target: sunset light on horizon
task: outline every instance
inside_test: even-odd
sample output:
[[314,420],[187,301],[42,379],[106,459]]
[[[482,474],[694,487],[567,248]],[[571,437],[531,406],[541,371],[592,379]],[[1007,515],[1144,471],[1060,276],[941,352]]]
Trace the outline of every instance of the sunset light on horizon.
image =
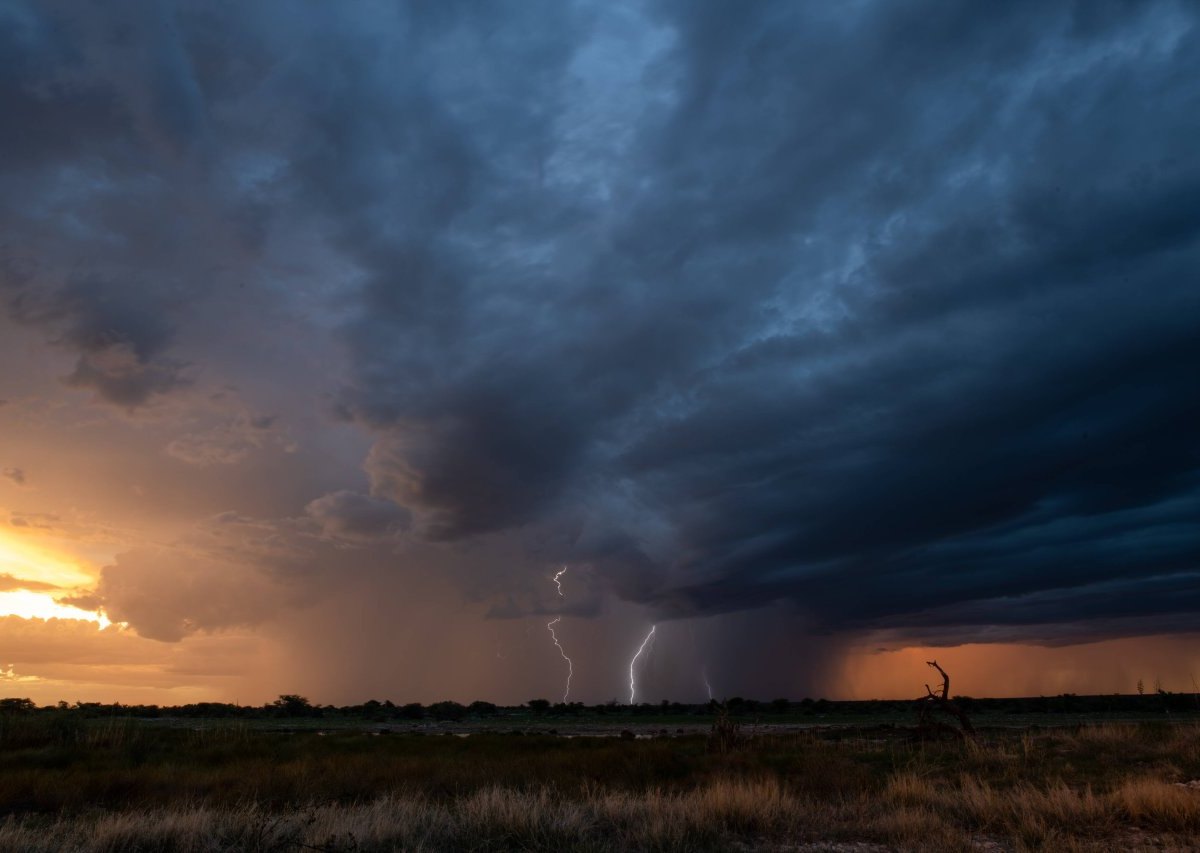
[[95,582],[95,574],[85,571],[78,562],[68,557],[56,555],[35,542],[24,541],[20,535],[0,528],[0,576],[64,588],[80,586],[89,586]]
[[107,628],[111,623],[102,612],[95,612],[59,603],[50,595],[23,590],[0,591],[0,618],[11,616],[26,619],[66,619],[95,622],[101,628]]

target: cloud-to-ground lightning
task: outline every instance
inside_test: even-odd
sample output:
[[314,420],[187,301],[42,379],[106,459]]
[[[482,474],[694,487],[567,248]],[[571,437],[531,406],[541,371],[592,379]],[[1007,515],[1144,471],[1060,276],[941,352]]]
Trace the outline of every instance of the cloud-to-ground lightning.
[[646,648],[654,636],[656,631],[656,625],[654,625],[644,639],[630,662],[630,705],[635,704],[636,694],[636,687],[635,664]]
[[[568,672],[563,699],[564,703],[568,702],[571,682],[573,674],[573,662],[566,654],[553,627],[562,621],[559,615],[550,622],[546,626],[551,635],[553,641],[563,659],[568,663]],[[559,597],[565,597],[562,587],[561,578],[568,570],[568,566],[563,566],[554,576],[552,580],[556,586]]]
[[709,701],[712,701],[713,697],[713,693],[711,684],[709,680],[707,669],[707,665],[705,665],[702,670],[702,676]]
[[566,681],[566,686],[563,697],[564,704],[568,701],[571,681],[573,673],[573,664],[570,658],[566,654],[557,637],[554,626],[562,620],[560,615],[547,624],[547,628],[551,634],[554,644],[558,649],[562,657],[568,664],[568,673]]

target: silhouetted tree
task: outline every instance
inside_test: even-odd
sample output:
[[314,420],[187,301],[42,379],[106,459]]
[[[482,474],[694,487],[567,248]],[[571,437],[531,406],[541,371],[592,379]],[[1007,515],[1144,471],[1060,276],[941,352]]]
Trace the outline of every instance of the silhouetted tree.
[[319,710],[313,707],[310,701],[305,697],[294,694],[283,694],[268,707],[273,710],[276,716],[287,717],[303,717],[319,715]]
[[443,720],[457,721],[462,719],[466,716],[467,708],[461,704],[453,701],[440,701],[430,705],[428,710],[430,715],[436,719]]
[[[943,683],[940,692],[934,692],[930,686],[926,684],[927,695],[918,699],[918,730],[921,735],[942,732],[953,734],[959,737],[973,737],[975,732],[968,716],[961,706],[949,697],[950,677],[936,661],[928,661],[927,665],[937,670],[943,676]],[[951,716],[958,720],[960,728],[956,728],[934,718],[935,711]]]

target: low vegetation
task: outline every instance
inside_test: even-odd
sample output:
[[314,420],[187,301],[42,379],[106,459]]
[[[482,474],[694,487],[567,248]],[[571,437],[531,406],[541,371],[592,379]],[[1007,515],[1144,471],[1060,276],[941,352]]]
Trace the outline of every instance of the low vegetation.
[[[466,705],[452,701],[441,701],[427,705],[374,700],[348,706],[316,705],[304,696],[288,694],[262,706],[209,702],[172,706],[87,702],[38,707],[28,699],[0,698],[0,716],[12,714],[63,715],[86,718],[131,717],[142,719],[232,719],[249,721],[318,720],[328,723],[347,721],[401,722],[431,720],[471,720],[477,722],[516,716],[605,719],[711,717],[723,711],[737,718],[791,719],[817,723],[824,718],[901,719],[911,723],[915,701],[903,699],[879,700],[778,699],[765,701],[733,697],[719,703],[688,704],[665,701],[630,706],[613,701],[589,706],[581,702],[553,703],[545,699],[534,699],[519,707],[503,707],[481,700]],[[1152,693],[1096,695],[1063,694],[1055,696],[997,698],[952,697],[962,713],[1000,718],[1051,717],[1058,721],[1065,717],[1119,716],[1123,718],[1155,718],[1173,714],[1200,714],[1200,692],[1170,692],[1160,688]],[[923,696],[915,702],[924,704],[929,697]]]
[[767,726],[748,733],[722,714],[712,734],[576,738],[489,732],[466,737],[379,733],[379,728],[271,731],[237,720],[204,720],[181,726],[27,710],[0,716],[0,850],[108,851],[677,850],[886,850],[1093,850],[1194,849],[1200,823],[1200,725],[1174,714],[1170,722],[1006,729],[978,725],[975,738],[921,739],[912,726],[849,726],[776,734]]

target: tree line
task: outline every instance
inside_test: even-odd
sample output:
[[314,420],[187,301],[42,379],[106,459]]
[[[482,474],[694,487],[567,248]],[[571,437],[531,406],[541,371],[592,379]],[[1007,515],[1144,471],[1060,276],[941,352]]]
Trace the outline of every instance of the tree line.
[[[299,694],[285,694],[263,705],[203,702],[173,706],[76,701],[39,706],[28,698],[0,698],[0,714],[35,714],[68,713],[82,717],[213,718],[268,719],[275,718],[340,717],[378,721],[401,720],[446,720],[480,719],[508,715],[561,716],[659,716],[712,715],[720,708],[737,717],[792,715],[806,717],[837,716],[876,716],[910,713],[913,700],[877,700],[779,699],[763,701],[738,697],[698,704],[663,701],[632,706],[613,700],[603,704],[563,703],[540,698],[515,706],[502,706],[482,700],[464,704],[450,700],[426,704],[371,700],[358,704],[338,706],[317,704]],[[1200,711],[1200,694],[1160,691],[1144,694],[1078,695],[1074,694],[1013,698],[974,698],[955,695],[954,700],[967,714],[1183,713]]]

